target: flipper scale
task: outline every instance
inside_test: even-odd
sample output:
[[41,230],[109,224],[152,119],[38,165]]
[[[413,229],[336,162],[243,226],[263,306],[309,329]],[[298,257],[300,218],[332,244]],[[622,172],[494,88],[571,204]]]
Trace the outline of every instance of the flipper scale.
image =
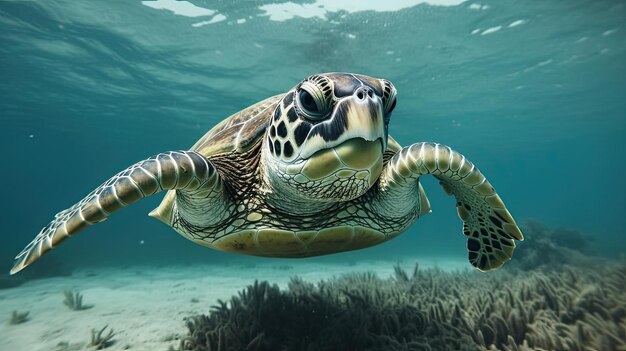
[[[459,153],[444,145],[423,142],[414,144],[395,154],[386,166],[392,168],[383,173],[380,183],[383,193],[406,195],[408,191],[416,194],[420,176],[430,174],[438,179],[446,193],[455,196],[457,201],[457,212],[464,223],[463,231],[468,239],[467,246],[470,263],[481,271],[494,269],[511,259],[515,245],[515,240],[523,240],[522,234],[512,217],[490,183],[472,162]],[[409,176],[396,169],[406,162],[408,167],[402,167],[402,171],[412,170]],[[385,200],[393,201],[393,194]],[[411,184],[408,180],[415,180]]]
[[210,162],[203,156],[193,151],[172,151],[159,154],[148,159],[139,162],[131,166],[112,177],[71,207],[56,214],[51,222],[42,229],[35,238],[16,256],[14,265],[10,272],[13,275],[26,267],[67,238],[81,231],[89,226],[106,220],[110,214],[139,200],[162,190],[173,189],[192,192],[201,192],[207,186],[213,187],[216,181],[210,178],[218,176]]

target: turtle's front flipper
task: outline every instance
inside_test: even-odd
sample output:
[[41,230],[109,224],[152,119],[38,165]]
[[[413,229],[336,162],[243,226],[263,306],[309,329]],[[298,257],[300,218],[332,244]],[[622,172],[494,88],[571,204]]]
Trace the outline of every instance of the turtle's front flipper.
[[136,201],[164,190],[171,189],[176,189],[206,197],[219,181],[219,177],[210,161],[198,153],[191,151],[174,151],[162,153],[137,163],[117,174],[101,185],[82,200],[73,206],[56,214],[54,219],[40,231],[36,237],[17,257],[10,274],[15,274],[36,260],[65,239],[93,224],[106,220],[111,213]]
[[418,188],[420,175],[431,174],[437,178],[447,193],[456,197],[458,214],[464,223],[463,230],[468,239],[467,246],[471,264],[482,271],[498,268],[512,257],[515,244],[514,240],[523,240],[523,236],[504,204],[491,185],[476,167],[462,155],[446,146],[432,143],[417,143],[404,148],[390,159],[380,178],[380,200],[390,206],[394,200],[417,198],[420,202]]

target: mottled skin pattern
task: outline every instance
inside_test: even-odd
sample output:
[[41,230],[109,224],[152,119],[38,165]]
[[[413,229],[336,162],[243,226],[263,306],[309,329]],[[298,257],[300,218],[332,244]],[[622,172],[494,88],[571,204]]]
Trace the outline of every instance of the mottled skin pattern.
[[310,76],[288,92],[262,101],[230,117],[213,128],[188,151],[167,152],[137,163],[108,180],[77,204],[58,214],[17,257],[12,273],[21,270],[63,240],[90,225],[104,220],[115,210],[162,190],[169,190],[160,206],[150,213],[195,243],[223,251],[271,257],[306,257],[368,247],[390,239],[403,232],[421,216],[430,213],[430,206],[418,178],[429,173],[437,178],[447,193],[456,197],[459,216],[463,221],[470,263],[481,271],[497,268],[512,257],[515,241],[524,239],[516,224],[492,186],[470,161],[447,146],[431,143],[417,143],[403,148],[388,135],[388,127],[396,101],[396,88],[387,80],[346,73],[327,73]]

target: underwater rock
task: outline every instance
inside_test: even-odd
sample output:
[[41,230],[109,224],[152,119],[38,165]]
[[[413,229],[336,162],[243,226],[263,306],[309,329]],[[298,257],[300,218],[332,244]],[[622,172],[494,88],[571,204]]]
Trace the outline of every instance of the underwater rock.
[[436,269],[421,270],[417,265],[411,274],[396,266],[393,278],[382,279],[372,273],[354,273],[314,284],[294,277],[284,291],[266,281],[254,283],[226,302],[218,301],[209,314],[186,318],[188,334],[180,343],[180,350],[493,350],[618,350],[626,347],[626,262],[584,268],[563,266],[557,270],[538,270],[530,272],[505,269],[487,274],[473,271],[447,272]]

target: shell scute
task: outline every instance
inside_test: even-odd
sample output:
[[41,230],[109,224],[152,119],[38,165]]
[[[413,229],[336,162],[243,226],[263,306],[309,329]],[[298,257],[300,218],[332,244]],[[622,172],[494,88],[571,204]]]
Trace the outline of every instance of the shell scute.
[[206,157],[226,152],[234,151],[245,152],[262,137],[272,116],[274,110],[285,94],[281,94],[266,99],[230,116],[218,124],[210,130],[192,146],[191,150],[195,151]]

